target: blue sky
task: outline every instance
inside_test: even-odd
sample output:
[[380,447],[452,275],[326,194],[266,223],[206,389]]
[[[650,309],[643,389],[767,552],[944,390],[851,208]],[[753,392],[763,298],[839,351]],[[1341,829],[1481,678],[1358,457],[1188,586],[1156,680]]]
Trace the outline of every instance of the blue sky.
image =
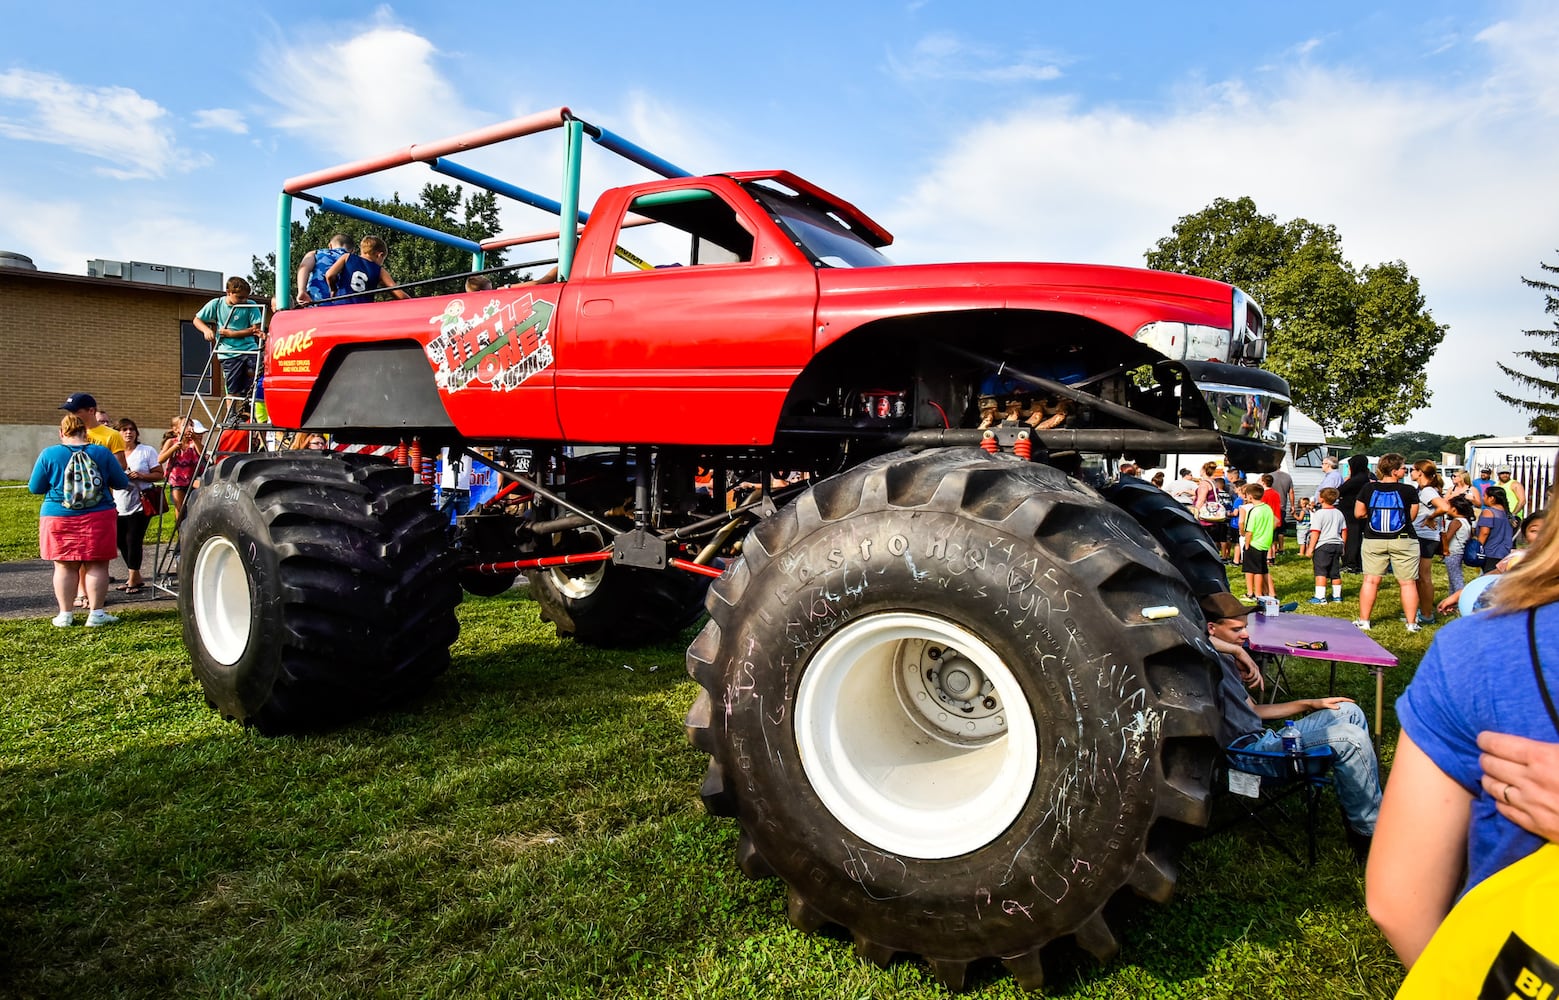
[[[250,255],[273,249],[276,193],[285,177],[562,104],[694,171],[789,168],[853,201],[896,233],[895,260],[1067,260],[1135,265],[1178,218],[1223,197],[1252,196],[1263,213],[1335,225],[1355,265],[1402,259],[1421,280],[1431,312],[1451,329],[1429,372],[1433,399],[1408,426],[1437,433],[1524,433],[1526,421],[1492,395],[1505,382],[1493,364],[1528,344],[1520,330],[1552,326],[1539,295],[1519,283],[1559,255],[1559,7],[1539,2],[1234,4],[945,2],[742,5],[705,3],[433,4],[166,3],[156,8],[63,1],[0,4],[0,248],[29,254],[42,269],[79,274],[98,256],[247,273]],[[550,145],[485,151],[468,162],[541,189],[556,189],[557,155]],[[413,196],[433,176],[418,168],[330,192]],[[595,189],[639,176],[601,158],[587,165],[586,185]],[[517,211],[504,217],[512,233],[542,228],[543,220]]]

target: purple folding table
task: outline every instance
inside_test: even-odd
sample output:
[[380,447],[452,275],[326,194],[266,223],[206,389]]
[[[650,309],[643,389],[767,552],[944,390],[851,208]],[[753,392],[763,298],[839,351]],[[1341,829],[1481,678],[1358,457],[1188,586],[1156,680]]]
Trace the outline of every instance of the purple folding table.
[[[1250,647],[1252,652],[1278,656],[1278,674],[1282,674],[1282,657],[1331,661],[1328,695],[1334,693],[1337,663],[1355,663],[1369,667],[1376,680],[1375,731],[1379,735],[1383,716],[1383,680],[1385,668],[1398,665],[1397,657],[1346,619],[1304,614],[1284,614],[1269,617],[1254,612],[1248,616]],[[1324,641],[1329,648],[1322,650],[1301,649],[1286,644],[1290,642],[1309,642]]]

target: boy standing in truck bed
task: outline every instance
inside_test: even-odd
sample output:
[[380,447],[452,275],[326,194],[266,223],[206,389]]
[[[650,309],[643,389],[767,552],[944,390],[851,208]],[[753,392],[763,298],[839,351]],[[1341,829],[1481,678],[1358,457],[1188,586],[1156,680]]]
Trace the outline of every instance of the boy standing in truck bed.
[[341,257],[326,271],[326,282],[334,291],[336,297],[326,300],[323,305],[353,304],[371,301],[373,291],[380,288],[390,289],[395,298],[405,299],[411,296],[397,288],[394,279],[383,265],[388,248],[380,237],[369,235],[361,240],[358,254],[348,254]]

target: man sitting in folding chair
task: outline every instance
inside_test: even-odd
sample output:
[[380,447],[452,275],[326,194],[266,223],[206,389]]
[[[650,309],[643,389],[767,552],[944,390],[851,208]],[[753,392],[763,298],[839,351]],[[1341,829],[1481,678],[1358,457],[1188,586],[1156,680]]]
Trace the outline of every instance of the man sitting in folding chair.
[[1223,718],[1220,739],[1229,751],[1252,751],[1273,756],[1261,758],[1242,757],[1237,769],[1280,778],[1284,773],[1283,747],[1279,735],[1266,725],[1267,720],[1293,719],[1306,749],[1329,745],[1335,755],[1334,782],[1345,819],[1349,843],[1359,861],[1366,859],[1382,796],[1377,758],[1367,727],[1367,715],[1350,699],[1341,696],[1258,705],[1249,697],[1242,683],[1239,656],[1222,650],[1242,646],[1248,638],[1246,618],[1253,610],[1229,593],[1216,593],[1200,600],[1210,637],[1218,648],[1223,671],[1218,696]]

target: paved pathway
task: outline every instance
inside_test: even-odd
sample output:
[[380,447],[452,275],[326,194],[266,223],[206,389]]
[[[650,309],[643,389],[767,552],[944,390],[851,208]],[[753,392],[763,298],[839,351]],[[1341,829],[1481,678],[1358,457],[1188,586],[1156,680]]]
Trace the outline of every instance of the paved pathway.
[[[52,587],[53,563],[40,559],[0,562],[0,619],[51,618],[57,613]],[[113,589],[127,578],[127,567],[117,556],[111,564],[110,572],[116,583],[110,585],[105,609],[111,611],[125,608],[172,609],[176,603],[174,596],[147,585],[139,595],[128,596]],[[156,548],[147,545],[143,561],[143,574],[150,580],[152,567],[156,565]]]

